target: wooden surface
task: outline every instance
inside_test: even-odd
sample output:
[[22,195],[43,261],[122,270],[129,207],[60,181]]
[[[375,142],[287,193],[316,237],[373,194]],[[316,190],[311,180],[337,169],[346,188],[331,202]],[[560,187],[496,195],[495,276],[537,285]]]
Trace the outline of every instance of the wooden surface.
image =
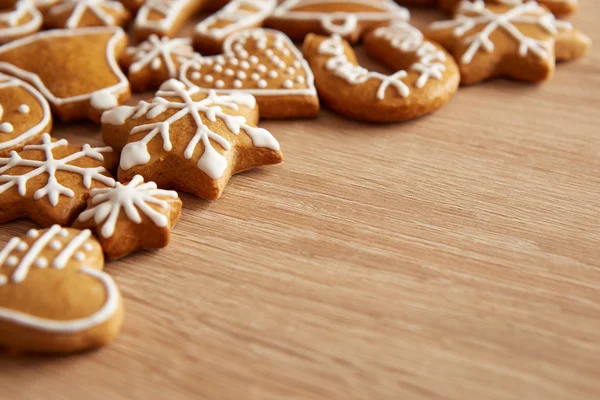
[[[559,66],[553,81],[537,86],[501,80],[461,89],[452,102],[435,114],[406,124],[368,125],[347,121],[325,110],[317,120],[261,123],[279,139],[286,159],[283,165],[255,170],[233,178],[221,200],[211,203],[183,194],[184,210],[169,249],[137,254],[106,266],[122,289],[126,303],[126,325],[115,343],[104,349],[71,357],[14,359],[0,354],[0,399],[155,399],[520,399],[599,399],[600,395],[600,35],[600,6],[587,0],[574,20],[597,44],[585,60]],[[56,127],[54,134],[78,141],[99,141],[99,127],[82,124]],[[22,221],[0,226],[0,243],[34,225]],[[436,15],[431,13],[414,17],[418,22]]]

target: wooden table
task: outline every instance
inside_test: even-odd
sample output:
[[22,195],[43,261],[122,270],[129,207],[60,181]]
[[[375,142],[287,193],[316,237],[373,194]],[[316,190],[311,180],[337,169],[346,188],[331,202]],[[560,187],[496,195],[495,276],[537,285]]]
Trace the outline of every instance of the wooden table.
[[[116,342],[102,350],[69,357],[16,359],[0,355],[0,399],[128,399],[446,399],[469,400],[506,399],[600,399],[600,50],[600,7],[588,0],[572,20],[597,43],[588,58],[560,66],[552,81],[538,86],[500,80],[461,89],[451,103],[433,115],[403,124],[371,125],[355,123],[324,110],[317,120],[262,122],[280,140],[286,163],[233,177],[221,200],[211,203],[183,194],[183,217],[174,230],[173,244],[165,250],[139,253],[106,266],[121,287],[126,303],[126,323]],[[90,124],[59,125],[53,133],[79,142],[99,142],[99,128]],[[21,220],[0,227],[0,244],[34,226]],[[415,14],[417,23],[438,16],[431,12]]]

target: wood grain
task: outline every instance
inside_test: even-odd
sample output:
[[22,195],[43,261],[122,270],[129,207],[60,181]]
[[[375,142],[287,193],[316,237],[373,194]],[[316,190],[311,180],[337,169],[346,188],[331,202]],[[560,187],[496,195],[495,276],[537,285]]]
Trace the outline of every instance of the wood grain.
[[[127,322],[117,342],[102,350],[70,357],[17,359],[0,355],[0,399],[154,399],[317,399],[600,399],[600,60],[599,6],[586,0],[573,21],[597,43],[588,58],[559,67],[553,80],[540,86],[500,80],[461,89],[450,104],[433,115],[404,124],[372,125],[353,123],[324,110],[316,121],[263,121],[280,141],[287,161],[283,164],[234,176],[221,200],[209,203],[183,194],[183,218],[174,231],[174,242],[167,250],[140,253],[106,266],[124,292]],[[53,133],[80,142],[99,142],[99,127],[86,124],[58,126]],[[0,227],[0,243],[27,230],[32,224],[21,220]],[[437,14],[421,12],[413,18],[419,23]]]

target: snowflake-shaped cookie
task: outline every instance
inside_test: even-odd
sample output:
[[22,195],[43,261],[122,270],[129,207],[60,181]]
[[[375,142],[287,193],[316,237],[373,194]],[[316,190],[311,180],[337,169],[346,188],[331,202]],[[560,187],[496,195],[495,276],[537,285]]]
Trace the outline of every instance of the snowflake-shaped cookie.
[[119,180],[128,181],[138,174],[157,183],[159,187],[171,187],[192,193],[207,199],[218,199],[231,175],[254,167],[282,162],[282,157],[277,140],[267,130],[254,126],[258,119],[256,102],[253,96],[243,93],[220,96],[211,91],[207,95],[197,88],[189,88],[178,80],[169,80],[163,84],[151,102],[142,101],[135,107],[122,106],[104,113],[102,119],[104,141],[122,150],[119,171]]
[[53,142],[49,134],[45,133],[41,137],[42,143],[38,145],[26,145],[21,152],[12,151],[9,158],[0,158],[0,223],[19,218],[28,217],[43,226],[48,226],[54,223],[69,225],[85,205],[90,190],[97,187],[114,186],[114,180],[108,173],[104,165],[110,165],[110,160],[106,160],[104,155],[113,152],[110,147],[92,147],[86,144],[81,147],[69,146],[67,141],[63,139]]
[[139,92],[157,88],[165,81],[171,78],[177,78],[182,64],[200,55],[194,52],[189,38],[177,38],[171,39],[165,36],[160,38],[152,33],[147,40],[136,46],[128,47],[121,61],[124,66],[128,71],[128,77],[133,91]]
[[488,4],[481,0],[461,2],[453,20],[433,22],[427,34],[451,50],[459,62],[463,83],[474,83],[493,76],[507,76],[524,81],[541,81],[549,78],[553,72],[556,59],[570,59],[584,54],[589,46],[589,40],[573,29],[570,23],[556,20],[553,15],[534,1],[512,5]]
[[4,9],[0,10],[0,44],[6,43],[11,41],[31,34],[41,29],[43,20],[42,15],[31,0],[19,0],[12,9]]
[[50,27],[57,28],[66,28],[70,29],[82,27],[99,26],[120,26],[125,24],[130,18],[130,14],[119,1],[111,0],[62,0],[57,4],[52,6],[45,12],[45,24]]
[[128,183],[124,184],[117,182],[115,187],[109,188],[92,189],[87,208],[78,218],[74,226],[80,228],[91,228],[95,230],[104,250],[110,259],[117,259],[140,249],[159,248],[167,246],[170,239],[170,230],[179,218],[182,204],[176,191],[158,189],[154,182],[144,183],[143,176],[137,175]]

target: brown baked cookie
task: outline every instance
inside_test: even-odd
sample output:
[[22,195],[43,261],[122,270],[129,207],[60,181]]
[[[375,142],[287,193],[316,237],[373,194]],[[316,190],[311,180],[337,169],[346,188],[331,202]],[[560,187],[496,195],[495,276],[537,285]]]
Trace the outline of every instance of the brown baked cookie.
[[98,122],[101,114],[104,110],[118,106],[130,97],[129,83],[121,71],[116,61],[127,45],[127,37],[120,27],[91,27],[86,28],[44,31],[12,42],[0,48],[0,71],[20,78],[35,86],[49,102],[54,113],[63,120],[74,120],[86,118]]
[[319,113],[319,101],[314,84],[314,78],[309,66],[295,46],[283,33],[268,29],[257,28],[232,34],[226,39],[223,55],[208,57],[198,57],[182,65],[180,79],[189,86],[197,86],[204,91],[214,90],[218,93],[229,93],[242,92],[254,95],[257,100],[261,117],[272,118],[290,118],[313,117]]
[[293,41],[302,41],[308,33],[314,33],[322,35],[338,34],[352,43],[357,42],[363,33],[379,25],[383,25],[392,21],[409,20],[409,11],[399,6],[392,0],[372,0],[367,2],[360,0],[284,0],[266,21],[266,26],[285,32]]
[[403,6],[409,7],[428,7],[436,5],[436,4],[438,0],[396,0],[397,3]]
[[0,157],[7,157],[12,150],[21,150],[24,145],[39,141],[42,133],[50,131],[52,127],[52,117],[48,103],[44,97],[33,87],[25,82],[13,77],[0,73]]
[[43,22],[42,15],[31,0],[20,0],[17,3],[6,8],[0,8],[0,44],[4,44],[13,40],[28,36],[40,30]]
[[128,47],[121,58],[121,63],[127,71],[127,76],[133,91],[138,92],[156,89],[165,81],[171,78],[177,78],[182,64],[200,55],[194,52],[189,38],[177,38],[171,39],[167,37],[158,38],[155,34],[151,34],[147,40],[136,46]]
[[193,38],[195,47],[204,54],[215,54],[220,53],[223,49],[223,44],[226,38],[232,34],[246,29],[259,27],[270,14],[277,4],[277,0],[233,0],[221,10],[205,19],[196,25]]
[[183,25],[190,18],[200,10],[204,4],[204,0],[147,0],[141,7],[138,12],[134,22],[134,35],[137,40],[144,40],[152,34],[171,37],[175,35]]
[[486,4],[483,0],[472,2],[465,1],[461,3],[453,20],[433,22],[425,34],[443,45],[457,58],[461,74],[461,82],[465,84],[477,83],[488,78],[502,76],[524,81],[537,82],[549,79],[554,72],[556,60],[568,60],[584,56],[590,45],[590,40],[572,27],[570,23],[558,20],[545,8],[533,2],[515,5]]
[[[578,0],[538,0],[538,4],[545,6],[553,13],[558,16],[564,16],[575,12],[578,6]],[[452,12],[462,0],[439,0],[439,5],[441,9],[448,12]],[[503,4],[512,6],[527,2],[523,0],[486,0],[486,2],[498,4]]]
[[146,0],[119,0],[125,7],[127,9],[132,13],[136,13],[140,7],[144,4]]
[[90,228],[94,231],[109,259],[117,259],[142,249],[162,248],[167,246],[170,240],[170,231],[179,219],[182,203],[175,191],[158,189],[154,182],[144,182],[143,176],[137,175],[127,184],[116,183],[115,187],[110,188],[92,189],[88,204],[88,208],[78,217],[73,226],[80,229]]
[[436,110],[450,100],[458,88],[460,79],[457,67],[453,59],[441,46],[424,39],[420,31],[405,22],[398,22],[390,26],[378,28],[365,36],[365,47],[369,55],[397,72],[389,75],[367,70],[359,65],[354,52],[349,44],[336,34],[330,37],[310,35],[306,38],[303,48],[303,52],[312,67],[319,96],[325,105],[340,114],[353,119],[380,122],[390,122],[411,119]]
[[0,346],[13,353],[64,353],[81,351],[106,345],[116,337],[122,325],[123,311],[121,295],[113,279],[102,271],[104,263],[102,249],[89,230],[83,231],[54,225],[49,229],[39,231],[32,229],[22,238],[13,237],[0,251],[0,334]]
[[[60,0],[30,0],[37,9],[43,12],[48,8],[54,4],[55,4]],[[0,0],[0,9],[5,9],[14,7],[20,0]]]
[[122,106],[104,113],[102,117],[103,141],[122,151],[118,175],[120,181],[127,182],[139,174],[147,180],[152,180],[161,188],[172,188],[188,192],[209,200],[218,199],[232,174],[259,166],[280,163],[283,158],[277,141],[267,130],[256,127],[259,112],[254,97],[248,94],[238,93],[220,96],[212,91],[207,94],[194,87],[188,88],[181,81],[169,80],[164,83],[151,102],[141,101],[136,107]]
[[60,0],[59,3],[48,8],[44,15],[44,25],[49,28],[66,28],[70,29],[83,27],[104,26],[122,26],[126,24],[131,17],[130,13],[119,1],[113,0]]
[[106,168],[112,169],[116,163],[116,158],[110,147],[93,148],[88,145],[82,147],[72,146],[64,139],[53,142],[49,134],[45,133],[42,137],[42,143],[38,145],[27,145],[19,152],[12,151],[9,157],[0,157],[0,224],[20,218],[29,218],[44,227],[57,223],[61,225],[70,225],[85,206],[90,190],[115,185]]

